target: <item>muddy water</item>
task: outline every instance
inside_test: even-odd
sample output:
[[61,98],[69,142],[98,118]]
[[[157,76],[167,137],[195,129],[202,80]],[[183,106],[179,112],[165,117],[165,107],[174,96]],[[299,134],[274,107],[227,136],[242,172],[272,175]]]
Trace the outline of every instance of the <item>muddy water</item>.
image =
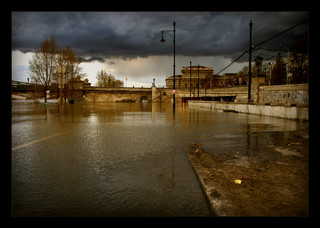
[[282,154],[273,149],[285,144],[292,134],[299,131],[307,132],[308,124],[284,119],[243,114],[216,112],[193,108],[189,108],[185,105],[177,105],[174,113],[171,104],[131,103],[102,103],[98,104],[75,104],[65,106],[63,117],[59,115],[59,110],[56,104],[49,104],[49,113],[43,104],[12,104],[12,165],[11,208],[13,216],[211,216],[210,211],[185,153],[189,150],[192,142],[201,144],[205,150],[218,156],[229,156],[237,153],[259,161],[275,159]]

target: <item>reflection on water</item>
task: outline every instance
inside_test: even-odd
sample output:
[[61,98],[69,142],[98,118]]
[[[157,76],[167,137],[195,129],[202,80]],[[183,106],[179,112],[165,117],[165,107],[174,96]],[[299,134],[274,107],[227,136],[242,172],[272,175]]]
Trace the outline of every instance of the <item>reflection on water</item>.
[[187,107],[187,105],[177,104],[174,113],[171,104],[145,103],[99,103],[95,104],[82,104],[66,105],[63,116],[59,116],[59,110],[56,104],[49,104],[49,116],[44,105],[26,104],[12,104],[12,216],[207,216],[211,215],[196,178],[185,154],[190,148],[190,142],[200,143],[206,151],[217,156],[239,153],[256,160],[275,159],[281,155],[270,149],[270,145],[283,145],[293,131],[307,131],[308,124],[278,118],[232,113],[224,113]]

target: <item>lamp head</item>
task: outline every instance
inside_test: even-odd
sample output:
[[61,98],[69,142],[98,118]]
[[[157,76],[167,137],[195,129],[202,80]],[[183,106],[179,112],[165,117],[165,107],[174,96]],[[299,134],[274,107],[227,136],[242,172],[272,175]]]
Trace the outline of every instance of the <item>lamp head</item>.
[[166,42],[165,41],[165,39],[163,37],[163,31],[162,33],[162,37],[160,41],[162,43]]

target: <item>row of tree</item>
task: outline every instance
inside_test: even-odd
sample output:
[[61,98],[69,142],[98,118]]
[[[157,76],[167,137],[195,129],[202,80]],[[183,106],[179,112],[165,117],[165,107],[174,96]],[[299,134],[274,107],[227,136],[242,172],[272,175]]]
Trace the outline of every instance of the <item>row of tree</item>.
[[[308,83],[309,79],[309,67],[308,56],[302,53],[295,53],[290,59],[285,62],[280,53],[278,53],[277,57],[274,64],[267,66],[269,71],[267,75],[262,68],[262,64],[263,58],[258,55],[255,60],[255,64],[252,68],[252,76],[266,76],[266,83],[272,85],[279,85],[288,83],[293,84]],[[249,69],[246,65],[242,70],[237,73],[237,76],[242,77],[247,77]],[[290,81],[288,81],[288,76],[290,77]]]
[[84,78],[87,75],[81,71],[84,70],[79,66],[82,61],[80,57],[76,55],[68,44],[65,49],[59,47],[55,38],[55,36],[51,36],[50,39],[45,39],[41,44],[40,48],[36,49],[33,55],[31,60],[29,60],[29,70],[31,79],[31,83],[39,85],[43,88],[43,93],[45,98],[45,102],[47,102],[46,92],[50,86],[58,84],[59,73],[58,72],[58,67],[61,66],[65,67],[66,70],[64,74],[65,78],[65,82],[70,90],[71,94],[70,95],[72,99],[73,95],[73,84],[76,80]]
[[[252,76],[265,75],[267,80],[267,84],[273,85],[277,85],[291,83],[291,84],[308,83],[309,81],[309,61],[308,46],[309,48],[308,39],[308,35],[307,33],[294,43],[292,47],[292,56],[285,62],[280,53],[276,56],[275,64],[271,64],[267,67],[269,71],[267,75],[262,68],[263,59],[261,56],[257,56],[254,61],[255,63],[252,69]],[[238,76],[248,76],[248,68],[247,66],[237,73]],[[288,82],[288,75],[290,79]]]
[[[55,36],[52,35],[49,39],[47,37],[41,44],[40,48],[36,49],[33,55],[31,60],[29,60],[29,68],[31,83],[39,87],[45,98],[45,102],[47,102],[46,91],[53,86],[58,86],[59,82],[58,81],[59,77],[58,68],[60,66],[65,68],[64,77],[65,78],[64,82],[68,85],[69,95],[72,99],[73,97],[74,84],[77,80],[82,79],[87,76],[86,75],[80,65],[82,61],[81,57],[77,56],[73,50],[67,44],[66,48],[60,48],[56,40]],[[117,79],[112,75],[101,69],[96,75],[97,81],[96,85],[102,87],[123,87],[124,83],[123,81]]]
[[103,70],[98,71],[96,77],[97,81],[96,86],[101,87],[122,87],[124,86],[124,82],[121,80],[117,80],[112,74],[108,73],[102,69]]

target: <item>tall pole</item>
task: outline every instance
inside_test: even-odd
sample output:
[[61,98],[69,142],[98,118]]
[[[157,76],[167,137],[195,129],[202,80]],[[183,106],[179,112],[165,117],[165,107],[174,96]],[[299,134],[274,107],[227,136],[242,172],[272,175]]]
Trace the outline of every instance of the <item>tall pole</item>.
[[60,98],[60,115],[62,115],[63,100],[62,95],[62,76],[63,78],[62,73],[62,68],[61,66],[60,81],[60,96],[59,94]]
[[251,20],[250,21],[249,25],[250,27],[249,47],[249,74],[248,91],[248,102],[251,102],[251,75],[252,77],[251,72],[251,62],[252,46],[252,26],[253,24]]
[[289,60],[290,62],[289,57],[290,57],[289,48],[287,48],[288,50],[288,58],[286,67],[287,73],[286,71],[287,75],[287,84],[291,83],[290,82],[289,77],[289,73],[288,75],[289,71]]
[[59,97],[60,101],[60,116],[62,113],[63,102],[62,93],[63,84],[64,79],[63,81],[63,76],[66,70],[66,69],[62,64],[62,62],[60,62],[60,65],[57,70],[59,75],[60,75],[60,80],[58,81],[61,81],[57,83],[59,84],[60,83],[59,87],[60,89],[60,93]]
[[190,60],[190,79],[189,83],[190,89],[190,101],[191,99],[191,72],[192,74],[191,69],[192,63]]
[[199,63],[198,66],[198,101],[199,99],[199,89],[200,85],[199,80]]
[[173,25],[173,30],[165,30],[161,31],[162,37],[162,39],[160,41],[161,43],[165,42],[164,38],[163,38],[163,34],[166,32],[173,32],[173,58],[174,56],[173,61],[173,88],[174,92],[173,93],[173,106],[175,109],[175,83],[176,85],[175,78],[175,50],[175,26],[176,24],[174,20]]
[[[174,50],[172,51],[174,51],[174,55],[173,68],[174,80],[174,84],[173,88],[175,91],[175,30],[176,32],[175,27],[176,24],[174,20],[173,25],[173,30],[174,36],[173,41],[174,45],[172,46],[174,46]],[[173,95],[173,105],[175,108],[175,92]]]

